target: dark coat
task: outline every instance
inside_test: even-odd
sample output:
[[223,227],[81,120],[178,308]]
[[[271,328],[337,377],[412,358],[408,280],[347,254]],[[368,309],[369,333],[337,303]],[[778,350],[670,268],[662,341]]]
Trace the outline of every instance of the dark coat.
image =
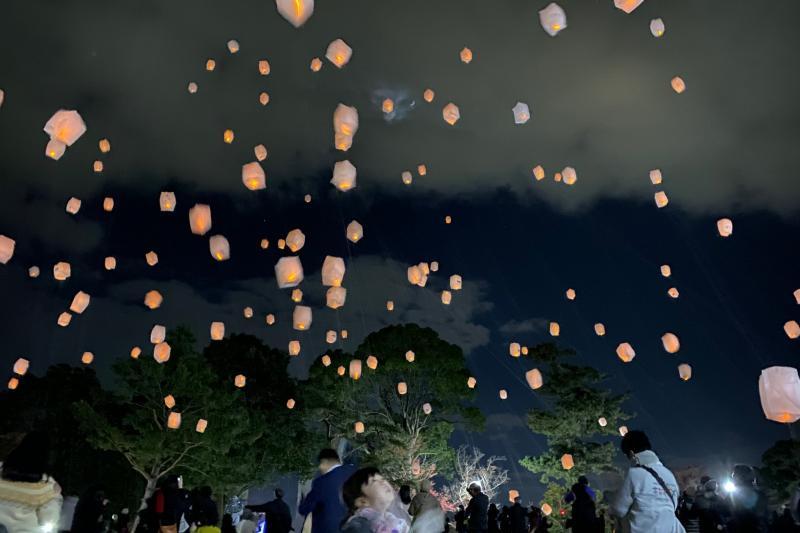
[[512,533],[527,533],[528,530],[527,525],[527,510],[518,503],[511,506],[509,513],[510,517],[511,529]]
[[301,515],[312,514],[312,533],[330,533],[338,531],[342,522],[347,514],[347,510],[341,498],[341,489],[346,480],[356,471],[352,465],[342,465],[314,479],[311,490],[300,504],[298,510]]
[[488,513],[489,501],[488,496],[482,493],[478,493],[477,495],[473,496],[468,505],[466,512],[468,516],[468,531],[473,532],[481,532],[488,531]]
[[288,533],[292,527],[292,520],[290,508],[281,498],[275,498],[274,500],[260,505],[250,505],[246,507],[255,512],[263,512],[265,515],[268,533]]

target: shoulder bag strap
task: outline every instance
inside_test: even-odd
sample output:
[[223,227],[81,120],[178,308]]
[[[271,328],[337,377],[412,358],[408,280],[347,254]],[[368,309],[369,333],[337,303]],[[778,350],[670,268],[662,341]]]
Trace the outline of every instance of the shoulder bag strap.
[[655,470],[647,466],[641,465],[636,465],[637,467],[645,470],[652,475],[662,488],[667,494],[673,504],[673,506],[677,508],[677,505],[674,499],[672,491],[668,487],[662,478],[658,474]]

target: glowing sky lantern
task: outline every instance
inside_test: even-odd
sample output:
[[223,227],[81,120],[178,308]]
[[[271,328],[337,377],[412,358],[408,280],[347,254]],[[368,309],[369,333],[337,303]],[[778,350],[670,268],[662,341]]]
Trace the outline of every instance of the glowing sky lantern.
[[153,251],[150,251],[145,254],[145,258],[148,265],[149,266],[154,266],[158,264],[159,260],[157,253]]
[[172,409],[176,404],[174,397],[171,394],[164,397],[164,403],[167,408]]
[[189,82],[187,86],[187,90],[190,94],[194,94],[197,92],[198,88],[198,84],[195,82]]
[[624,437],[628,432],[628,427],[623,425],[618,428],[619,433],[621,437]]
[[732,235],[733,229],[733,224],[731,220],[727,218],[722,218],[717,221],[717,227],[719,235],[723,237],[728,237]]
[[323,64],[320,58],[317,57],[313,57],[309,65],[310,70],[313,72],[318,72],[322,69]]
[[81,358],[81,362],[86,365],[88,365],[92,363],[94,359],[94,354],[91,352],[87,351],[82,354]]
[[303,297],[303,293],[301,289],[297,288],[296,288],[292,291],[291,295],[291,299],[292,301],[297,303],[301,301]]
[[448,216],[445,216],[445,224],[451,224],[452,220],[452,217],[450,215],[446,215]]
[[277,244],[278,248],[278,249],[282,250],[284,249],[286,244],[284,239],[282,238],[280,239],[279,239]]
[[250,319],[254,316],[254,312],[252,308],[248,306],[243,309],[243,314],[244,318],[249,319]]
[[570,454],[564,454],[561,458],[561,463],[562,467],[566,470],[571,470],[574,466],[574,460],[572,455]]
[[312,199],[311,195],[310,194],[306,194],[304,197],[304,202],[308,204],[309,203],[311,203]]
[[74,297],[69,309],[74,313],[78,314],[82,314],[86,309],[90,303],[91,299],[90,295],[80,290]]
[[660,37],[664,34],[665,30],[665,24],[661,18],[655,18],[650,21],[650,30],[651,34],[655,37]]
[[303,270],[299,257],[293,256],[280,258],[275,267],[275,273],[278,287],[282,289],[295,287],[301,283],[304,279]]
[[300,341],[298,340],[293,340],[289,342],[288,347],[288,352],[290,356],[298,356],[300,353],[301,348]]
[[547,503],[543,503],[541,506],[541,510],[543,515],[545,516],[549,516],[551,515],[553,510],[551,506]]
[[432,407],[430,403],[424,403],[422,407],[423,413],[426,415],[430,415],[432,411]]
[[240,46],[238,41],[234,39],[232,39],[227,42],[227,47],[230,53],[233,54],[237,53],[240,49]]
[[18,358],[15,362],[13,366],[13,372],[18,375],[23,376],[27,373],[29,366],[29,361],[24,358]]
[[307,306],[301,306],[299,305],[294,307],[293,316],[293,328],[296,330],[308,330],[312,323],[312,309]]
[[292,252],[296,252],[300,250],[304,246],[305,242],[305,236],[303,232],[299,229],[292,229],[287,235],[285,239],[286,244]]
[[538,165],[532,169],[532,173],[534,177],[537,181],[540,181],[545,178],[545,172],[542,166]]
[[340,376],[344,376],[346,372],[346,371],[345,367],[340,365],[337,369],[337,374]]
[[789,338],[793,340],[799,338],[800,338],[800,324],[794,320],[790,320],[785,323],[783,327],[786,334]]
[[392,312],[394,309],[394,302],[391,300],[387,300],[386,305],[386,307],[387,311]]
[[170,429],[178,429],[181,424],[181,413],[177,412],[172,412],[168,415],[167,426]]
[[543,378],[541,372],[537,369],[533,369],[526,372],[525,377],[527,382],[531,389],[535,390],[541,388],[543,384]]
[[114,199],[110,197],[105,197],[103,203],[103,209],[104,211],[109,212],[113,211],[115,203]]
[[673,333],[665,333],[661,338],[663,347],[668,353],[673,354],[678,352],[680,348],[680,342],[677,336]]
[[767,419],[783,423],[793,423],[800,419],[800,377],[796,368],[779,366],[774,366],[762,370],[758,384],[761,403],[763,411]]
[[520,344],[516,342],[512,342],[509,346],[509,354],[513,357],[520,357],[521,352],[521,348]]
[[556,36],[559,32],[567,27],[567,19],[564,10],[557,4],[553,2],[539,12],[540,24],[548,35],[552,36]]
[[69,312],[63,312],[58,316],[57,320],[57,324],[61,327],[66,327],[70,324],[72,316]]
[[649,176],[650,180],[653,185],[658,185],[662,183],[662,174],[660,170],[661,169],[654,169],[649,171]]
[[213,258],[218,261],[224,261],[230,259],[230,246],[227,238],[221,235],[215,235],[209,238],[209,251]]
[[426,102],[431,103],[435,96],[435,92],[431,89],[429,88],[425,90],[423,94],[423,98]]
[[109,256],[104,259],[104,267],[105,269],[110,271],[116,269],[117,263],[116,258],[112,256]]
[[301,26],[312,16],[314,9],[314,0],[276,0],[276,6],[279,14],[297,29]]
[[153,356],[155,360],[159,363],[164,363],[168,361],[170,357],[171,353],[171,346],[166,342],[160,342],[154,346]]
[[71,197],[68,201],[65,209],[67,213],[74,215],[78,213],[80,209],[82,204],[81,200],[75,197]]
[[342,39],[336,39],[330,43],[326,51],[326,58],[337,67],[341,68],[347,64],[350,60],[353,52],[351,47]]
[[449,281],[450,289],[453,290],[461,290],[462,288],[462,283],[463,285],[462,279],[460,275],[455,274],[450,277]]
[[421,268],[417,265],[414,265],[407,268],[407,278],[409,282],[413,285],[424,287],[427,281],[427,276],[423,273]]
[[357,421],[354,425],[354,429],[355,433],[360,434],[364,433],[365,430],[365,426],[363,422],[359,421]]
[[405,395],[407,392],[407,384],[404,382],[399,382],[397,385],[397,391],[399,395]]
[[347,160],[335,162],[332,178],[330,182],[340,191],[345,192],[350,190],[356,187],[357,175],[357,171],[355,166]]
[[50,136],[51,140],[55,140],[60,142],[67,146],[72,146],[87,130],[85,123],[78,112],[74,110],[62,110],[56,112],[47,122],[44,127],[44,131]]
[[680,94],[684,92],[686,88],[686,85],[683,79],[679,76],[674,76],[670,82],[671,86],[676,93]]
[[337,339],[338,336],[336,331],[334,330],[328,330],[326,333],[326,343],[331,344],[335,343]]
[[269,94],[266,92],[261,92],[259,95],[259,102],[262,106],[266,106],[269,103],[270,99]]
[[410,171],[403,171],[401,174],[401,178],[402,182],[406,185],[411,185],[413,181],[413,177]]
[[367,366],[368,368],[372,370],[376,370],[378,366],[378,358],[373,355],[369,355],[366,360]]
[[274,314],[271,314],[271,313],[266,315],[265,319],[265,323],[269,326],[274,325],[276,321]]
[[235,376],[234,381],[234,385],[238,388],[242,388],[246,386],[246,376],[242,374],[239,374]]
[[664,191],[659,191],[654,194],[654,199],[655,203],[658,208],[662,208],[668,205],[669,201],[667,196]]
[[477,382],[476,378],[472,377],[469,377],[467,381],[467,384],[468,388],[473,389],[474,389],[477,383]]
[[109,140],[105,138],[98,140],[98,147],[101,153],[106,153],[110,152],[111,148],[111,145]]
[[4,101],[5,94],[3,90],[1,88],[0,91],[0,107],[1,107]]
[[614,0],[614,6],[628,14],[634,11],[644,0]]
[[152,344],[156,344],[160,343],[164,341],[166,336],[166,330],[165,326],[156,324],[151,330],[150,337],[150,341]]
[[430,264],[430,271],[433,272],[437,272],[439,269],[439,265],[438,261],[432,261]]
[[55,280],[60,281],[64,281],[71,277],[71,267],[70,263],[64,262],[59,262],[54,265],[53,270],[53,276]]
[[501,389],[500,391],[499,389],[499,397],[501,400],[505,400],[508,398],[508,394],[506,390],[505,389]]
[[362,361],[359,359],[352,359],[349,364],[349,378],[356,380],[360,379],[362,372]]
[[50,158],[54,160],[59,160],[64,154],[66,150],[66,145],[60,141],[52,139],[47,143],[45,150],[45,155]]
[[210,72],[215,70],[216,66],[216,62],[214,59],[210,58],[206,61],[205,68],[206,70]]
[[268,154],[266,147],[262,144],[254,146],[254,155],[258,161],[263,161],[267,158]]
[[141,348],[137,346],[135,346],[131,349],[130,353],[130,357],[134,359],[138,359],[142,352]]
[[527,123],[531,117],[529,107],[527,103],[517,102],[515,106],[511,109],[514,117],[514,122],[518,125]]
[[692,368],[689,364],[683,363],[678,366],[679,373],[679,377],[684,381],[688,381],[692,376]]
[[359,127],[359,120],[358,113],[355,107],[351,107],[340,103],[336,108],[333,115],[334,137],[334,144],[336,149],[342,151],[347,151],[352,145],[353,139]]
[[660,272],[663,277],[667,278],[671,276],[671,269],[670,265],[666,264],[660,266]]
[[635,357],[635,352],[632,346],[629,343],[625,342],[624,343],[620,343],[616,349],[616,353],[620,360],[626,363],[631,362]]
[[343,287],[330,287],[326,293],[326,306],[332,309],[337,309],[343,307],[346,301],[347,289]]
[[575,300],[576,296],[576,291],[569,287],[565,293],[566,298],[569,300]]
[[460,111],[458,107],[454,103],[450,102],[443,108],[442,113],[443,118],[445,122],[452,126],[458,122],[460,118]]
[[346,270],[345,264],[342,257],[326,256],[321,269],[322,281],[322,286],[341,286]]
[[208,424],[207,420],[200,418],[197,422],[195,427],[195,431],[199,433],[204,433],[207,428]]
[[290,410],[294,408],[296,404],[296,401],[293,399],[291,398],[287,400],[286,405],[287,409],[291,409]]
[[212,219],[210,206],[205,204],[197,204],[189,210],[189,222],[191,232],[196,235],[204,235],[212,228]]
[[175,208],[176,204],[176,197],[174,192],[165,191],[160,193],[159,202],[160,210],[163,212],[173,212]]
[[473,57],[473,55],[472,51],[468,47],[464,47],[460,52],[459,54],[460,58],[463,63],[468,64],[472,61]]
[[389,98],[387,98],[383,100],[382,105],[382,109],[383,113],[387,114],[391,114],[394,110],[394,102]]
[[242,181],[246,188],[253,191],[266,189],[266,175],[259,162],[255,161],[255,162],[248,163],[242,166]]
[[354,243],[359,242],[363,237],[363,227],[358,221],[354,220],[347,225],[346,232],[347,239]]
[[235,137],[235,132],[231,129],[226,129],[223,133],[223,140],[226,144],[230,144],[234,141]]
[[793,293],[793,295],[798,305],[799,303],[800,305],[800,289],[796,289]]
[[11,390],[15,390],[19,385],[19,379],[15,377],[11,377],[13,378],[10,378],[7,384],[8,389]]
[[605,417],[600,417],[598,420],[598,424],[602,427],[606,427],[607,425],[607,421]]
[[4,235],[0,235],[0,264],[7,264],[14,255],[15,245],[15,240],[8,237]]
[[549,331],[550,335],[555,337],[560,335],[560,327],[559,323],[555,322],[550,322],[549,325]]
[[407,362],[412,363],[415,361],[415,352],[411,350],[408,350],[405,354],[405,358]]
[[[34,265],[35,266],[31,266],[28,270],[28,273],[29,277],[34,278],[38,278],[40,274],[40,270],[39,267]],[[0,263],[2,263],[2,257],[0,257]]]
[[596,323],[594,326],[594,330],[597,336],[603,336],[606,334],[606,330],[604,324],[600,323]]
[[222,322],[212,322],[210,326],[210,336],[211,340],[218,341],[223,339],[225,334],[225,324]]
[[271,70],[270,65],[268,60],[264,59],[258,61],[258,69],[259,73],[263,76],[265,76],[269,74]]
[[328,367],[331,365],[331,359],[329,355],[325,354],[326,355],[323,355],[321,359],[321,364],[322,362],[323,366]]

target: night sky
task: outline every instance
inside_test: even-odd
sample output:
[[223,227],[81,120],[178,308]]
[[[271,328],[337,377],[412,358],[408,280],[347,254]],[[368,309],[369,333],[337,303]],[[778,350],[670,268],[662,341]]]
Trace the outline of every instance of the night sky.
[[[414,322],[431,327],[466,351],[488,421],[483,435],[457,431],[453,444],[474,443],[488,453],[507,456],[513,487],[536,491],[534,477],[515,463],[522,455],[542,452],[546,443],[525,428],[525,413],[542,404],[523,378],[531,362],[508,357],[508,342],[533,345],[550,339],[548,321],[561,323],[560,345],[578,350],[580,360],[609,374],[609,386],[632,395],[627,407],[670,466],[757,463],[761,453],[789,431],[763,417],[756,388],[760,369],[773,365],[797,366],[798,343],[784,335],[783,323],[800,317],[792,292],[798,288],[800,80],[796,66],[800,4],[786,0],[772,2],[647,0],[628,16],[607,0],[562,0],[569,26],[554,38],[543,32],[536,13],[548,3],[526,0],[460,1],[319,0],[308,24],[297,30],[279,16],[272,1],[98,1],[8,0],[0,20],[0,88],[6,92],[0,115],[0,232],[17,240],[14,259],[0,268],[2,373],[8,379],[15,358],[28,357],[36,374],[55,362],[79,365],[82,351],[94,351],[97,371],[107,380],[112,362],[138,344],[148,353],[151,325],[191,325],[204,346],[210,321],[224,321],[229,332],[248,332],[283,350],[292,338],[290,291],[276,288],[277,239],[300,227],[308,239],[300,254],[307,276],[301,287],[315,314],[311,331],[300,333],[304,353],[291,364],[298,377],[324,348],[325,330],[346,328],[351,336],[339,346],[354,350],[366,334],[390,323]],[[89,130],[57,163],[44,157],[46,120],[60,108],[79,110]],[[319,270],[325,255],[345,257],[347,304],[337,312],[327,308]],[[339,102],[357,107],[361,124],[349,153],[333,149],[332,113]],[[254,160],[253,147],[262,142],[268,148],[266,191],[250,192],[241,183],[241,165]],[[358,188],[343,194],[329,184],[333,163],[348,158],[358,169]],[[187,210],[197,202],[212,205],[213,229],[204,238],[189,233]],[[91,307],[64,329],[55,323],[79,289],[92,295]],[[406,267],[435,259],[441,266],[423,289],[406,281]],[[324,59],[327,44],[338,37],[353,47],[353,58],[340,70]],[[218,264],[208,253],[208,235],[223,234],[231,241],[232,260]],[[445,307],[438,296],[451,274],[462,274],[465,288]],[[673,356],[662,350],[660,336],[669,330],[680,337],[682,349]],[[354,218],[364,225],[364,240],[354,245],[345,239],[345,227]],[[511,109],[518,100],[530,104],[532,120],[515,126]],[[159,289],[166,301],[156,312],[141,305],[146,290]],[[163,190],[177,193],[177,211],[160,213],[157,198]],[[461,120],[453,127],[442,121],[442,107],[450,101],[460,106]],[[627,340],[638,352],[631,364],[620,363],[613,350]],[[577,184],[554,183],[553,174],[568,165],[577,169]],[[51,267],[60,260],[72,263],[72,278],[55,282]],[[735,233],[725,240],[715,230],[718,218],[731,217]],[[662,17],[667,31],[659,40],[650,35],[649,20]],[[695,375],[688,383],[678,379],[677,364],[691,363]],[[386,96],[395,100],[396,114],[387,119],[379,105]],[[652,195],[662,189],[669,195],[669,206],[657,210]],[[72,195],[84,201],[75,217],[63,209]],[[660,167],[665,181],[655,188],[647,173]],[[679,96],[669,86],[678,74],[688,87]],[[537,183],[530,170],[542,164],[548,177]],[[474,52],[470,65],[458,60],[464,45]],[[144,254],[156,250],[160,264],[148,268]],[[269,59],[271,74],[260,76],[257,60]],[[100,155],[97,141],[109,138],[112,152]],[[117,257],[116,271],[103,270],[105,256]],[[324,58],[320,73],[308,69],[312,57]],[[106,195],[117,202],[113,213],[101,209]],[[593,323],[604,322],[607,336],[594,336]],[[237,135],[231,146],[222,142],[226,127]],[[236,38],[242,49],[232,56],[225,46]],[[405,169],[415,174],[411,187],[400,182]],[[426,87],[437,92],[432,104],[421,99]],[[38,280],[26,276],[31,264],[43,270]],[[279,323],[267,329],[265,314],[275,312]],[[669,280],[658,273],[665,262],[673,268]],[[92,172],[94,159],[104,160],[104,173]],[[267,107],[257,102],[261,90],[271,95]],[[244,306],[255,308],[253,320],[242,318]],[[203,69],[209,57],[218,63],[213,73]],[[509,401],[498,400],[498,389],[509,389]],[[567,287],[577,290],[574,302],[564,298]],[[190,80],[200,85],[196,95],[186,91]],[[666,294],[673,285],[681,292],[675,301]],[[417,164],[427,165],[427,176],[416,175]]]

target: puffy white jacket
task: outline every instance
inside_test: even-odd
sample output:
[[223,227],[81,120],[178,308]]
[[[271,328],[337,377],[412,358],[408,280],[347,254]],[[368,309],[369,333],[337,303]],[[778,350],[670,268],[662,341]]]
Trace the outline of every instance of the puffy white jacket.
[[656,472],[668,487],[672,495],[670,496],[652,474],[643,468],[634,466],[629,469],[618,495],[610,510],[611,514],[624,518],[628,521],[631,533],[685,533],[685,529],[674,514],[678,503],[679,489],[673,474],[662,464],[655,453],[649,450],[635,454],[638,464],[646,466]]
[[56,531],[59,524],[59,518],[63,499],[59,485],[51,477],[46,477],[40,482],[32,483],[16,482],[0,479],[0,523],[11,533],[41,533],[47,530]]

